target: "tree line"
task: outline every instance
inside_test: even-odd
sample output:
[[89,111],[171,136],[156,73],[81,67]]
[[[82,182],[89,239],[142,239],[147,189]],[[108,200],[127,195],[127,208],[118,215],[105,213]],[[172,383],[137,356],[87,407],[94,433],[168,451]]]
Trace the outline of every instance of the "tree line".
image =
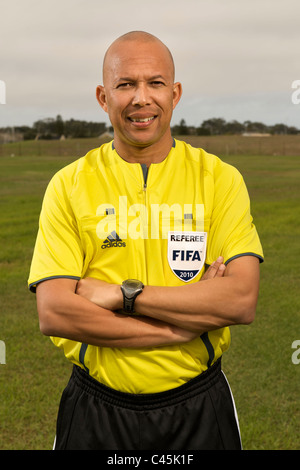
[[295,135],[300,133],[300,130],[293,126],[288,126],[282,123],[280,123],[273,125],[269,125],[259,122],[253,122],[248,120],[241,123],[235,120],[229,121],[229,122],[222,118],[213,118],[203,121],[199,127],[191,126],[187,125],[184,119],[181,120],[179,124],[172,127],[172,131],[174,135],[203,135],[207,136],[212,135],[232,135],[255,134],[287,135],[285,134]]
[[[32,140],[36,139],[47,140],[52,140],[59,139],[63,136],[66,138],[86,138],[97,137],[110,129],[106,123],[98,122],[90,122],[81,120],[71,119],[64,121],[60,115],[57,115],[56,118],[49,118],[38,120],[31,126],[14,126],[13,131],[16,134],[22,135],[24,140]],[[0,129],[0,132],[12,132],[12,127]]]
[[[56,118],[48,118],[36,121],[32,126],[20,126],[0,128],[0,133],[13,133],[21,137],[18,139],[29,140],[39,139],[48,140],[60,139],[63,135],[66,138],[89,138],[98,137],[104,133],[108,132],[113,134],[113,128],[102,122],[91,122],[73,119],[63,120],[61,116],[57,114]],[[262,134],[282,135],[291,134],[295,135],[300,133],[300,130],[293,126],[288,126],[281,123],[270,126],[260,122],[253,122],[248,120],[242,123],[235,120],[229,122],[222,118],[211,118],[202,122],[200,126],[189,126],[183,118],[179,123],[171,127],[172,135],[200,135],[204,136],[215,135],[220,135],[253,134],[257,133]]]

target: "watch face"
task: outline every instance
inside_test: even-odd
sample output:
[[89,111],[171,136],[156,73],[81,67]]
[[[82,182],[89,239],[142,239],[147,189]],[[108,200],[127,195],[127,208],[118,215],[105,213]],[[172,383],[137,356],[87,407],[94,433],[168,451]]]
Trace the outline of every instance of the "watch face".
[[132,279],[131,279],[124,281],[122,284],[126,291],[126,297],[129,297],[134,295],[140,290],[144,287],[142,282],[138,280]]
[[141,287],[142,285],[141,281],[136,280],[132,279],[126,281],[126,287],[133,289],[135,289]]

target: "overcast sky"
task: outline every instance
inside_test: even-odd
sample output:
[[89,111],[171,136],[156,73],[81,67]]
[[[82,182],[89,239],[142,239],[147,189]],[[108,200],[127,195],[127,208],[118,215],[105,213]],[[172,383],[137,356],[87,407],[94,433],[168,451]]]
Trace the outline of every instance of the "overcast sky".
[[283,123],[300,128],[300,106],[291,102],[293,80],[300,80],[300,0],[150,0],[0,0],[0,79],[6,83],[6,104],[0,104],[0,126],[32,125],[36,120],[61,115],[64,120],[71,118],[108,123],[107,115],[100,108],[95,97],[95,88],[101,81],[103,55],[112,41],[122,34],[132,30],[145,30],[159,37],[172,51],[176,66],[176,80],[182,81],[184,93],[180,103],[175,110],[172,123],[176,124],[183,118],[188,124],[198,126],[205,120],[214,117],[221,117],[228,121],[236,119],[241,122],[248,120],[270,124]]

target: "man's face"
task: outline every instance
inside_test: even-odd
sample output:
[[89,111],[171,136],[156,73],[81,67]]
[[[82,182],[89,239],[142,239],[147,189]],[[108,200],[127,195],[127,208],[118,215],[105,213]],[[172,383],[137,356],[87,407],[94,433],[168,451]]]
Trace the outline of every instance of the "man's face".
[[120,139],[122,143],[131,146],[145,147],[156,143],[170,135],[170,123],[173,110],[181,97],[181,85],[174,82],[174,75],[173,64],[167,49],[158,42],[142,42],[128,41],[117,44],[109,54],[106,63],[104,73],[104,87],[97,87],[97,97],[100,104],[108,114],[115,133],[115,140]]

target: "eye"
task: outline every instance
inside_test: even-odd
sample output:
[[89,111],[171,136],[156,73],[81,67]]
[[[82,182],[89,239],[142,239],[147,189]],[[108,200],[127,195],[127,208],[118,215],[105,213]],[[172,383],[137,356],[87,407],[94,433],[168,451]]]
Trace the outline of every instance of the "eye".
[[164,82],[157,80],[153,81],[151,83],[152,86],[157,87],[164,86]]
[[128,82],[124,82],[119,84],[118,84],[116,88],[118,89],[119,88],[126,88],[132,86],[132,83]]

